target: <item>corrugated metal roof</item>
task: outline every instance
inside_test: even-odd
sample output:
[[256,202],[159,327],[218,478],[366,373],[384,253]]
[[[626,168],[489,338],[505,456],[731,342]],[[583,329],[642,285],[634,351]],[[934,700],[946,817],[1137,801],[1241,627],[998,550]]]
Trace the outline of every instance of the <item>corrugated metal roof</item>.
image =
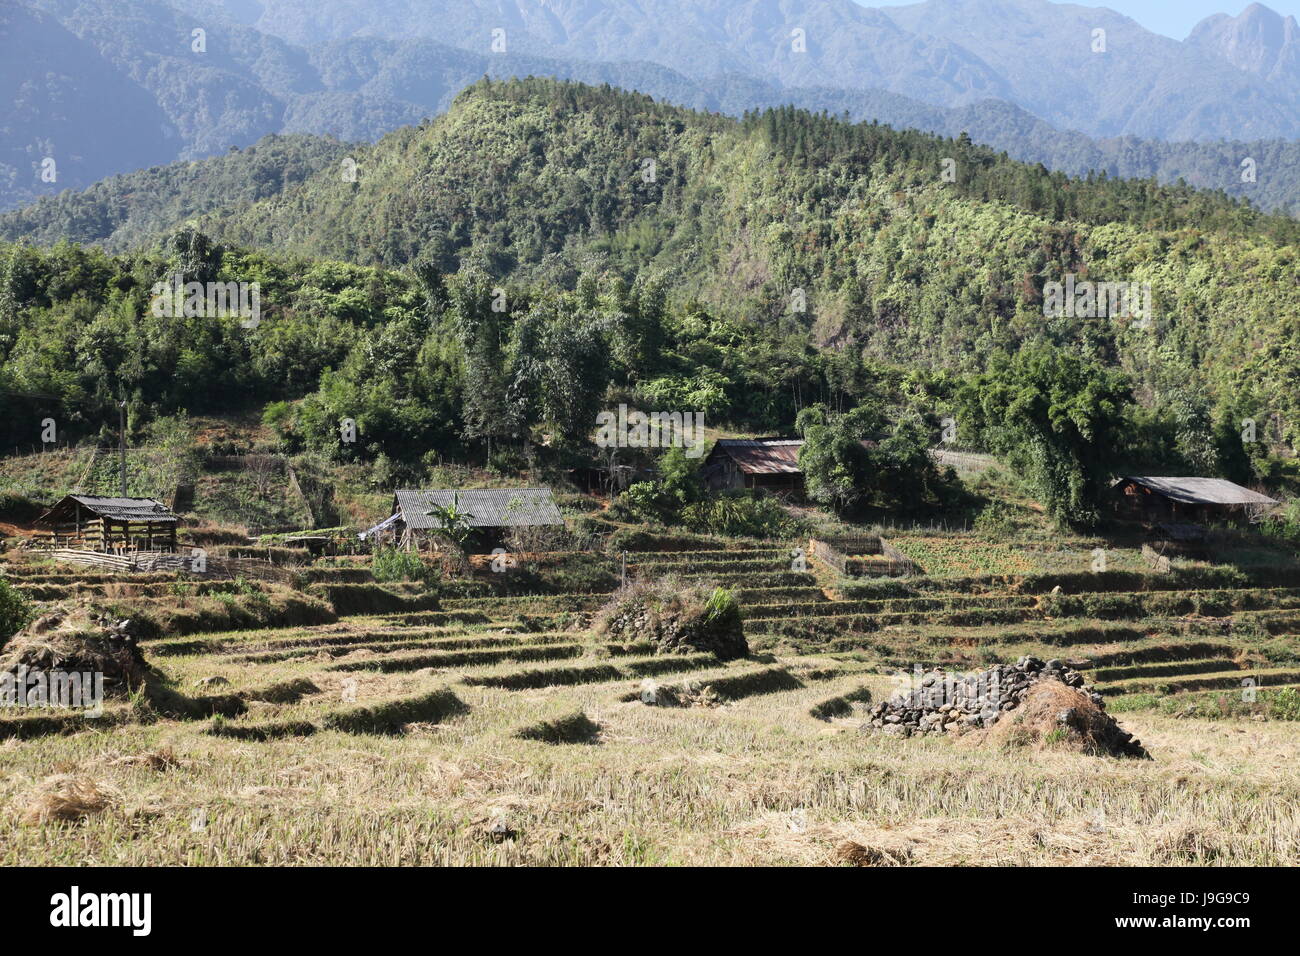
[[80,503],[82,507],[102,517],[117,521],[174,522],[178,520],[175,514],[162,502],[149,498],[106,497],[83,495],[69,495],[61,502],[53,507],[48,514],[52,514],[60,509],[61,505],[70,500]]
[[1252,491],[1225,479],[1194,477],[1123,476],[1121,480],[1130,481],[1172,500],[1189,504],[1256,505],[1273,505],[1279,503],[1274,499]]
[[804,442],[798,439],[719,439],[713,452],[727,454],[742,471],[748,474],[799,474],[801,470],[798,464],[798,453]]
[[439,522],[429,514],[435,506],[445,508],[455,503],[458,510],[467,513],[469,527],[510,527],[544,525],[560,525],[564,522],[550,490],[545,488],[528,489],[402,490],[395,492],[395,503],[408,527],[414,529],[436,529]]
[[[709,457],[722,453],[731,458],[742,471],[748,474],[801,474],[802,470],[798,463],[799,452],[805,442],[801,439],[719,439]],[[878,443],[868,438],[860,442],[865,448],[875,448]]]

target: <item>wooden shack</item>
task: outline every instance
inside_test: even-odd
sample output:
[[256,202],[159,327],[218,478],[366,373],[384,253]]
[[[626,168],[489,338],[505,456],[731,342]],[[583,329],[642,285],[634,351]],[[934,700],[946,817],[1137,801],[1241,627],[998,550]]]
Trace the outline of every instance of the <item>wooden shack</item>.
[[763,439],[718,439],[702,465],[701,475],[707,487],[713,490],[740,489],[760,489],[778,493],[803,494],[803,472],[798,463],[798,455],[804,441],[797,439],[767,438]]
[[[699,474],[706,487],[714,491],[741,489],[759,490],[787,497],[801,498],[805,490],[804,474],[799,462],[799,455],[804,443],[802,439],[778,438],[718,439],[703,463]],[[878,444],[869,438],[860,441],[864,448],[874,449]]]
[[1243,517],[1253,510],[1266,511],[1278,504],[1276,500],[1224,479],[1199,477],[1123,476],[1115,483],[1112,490],[1115,497],[1117,510],[1122,517],[1149,522],[1203,523]]
[[160,501],[149,498],[103,497],[75,494],[66,496],[37,520],[36,540],[45,546],[111,553],[130,551],[176,551],[178,517]]

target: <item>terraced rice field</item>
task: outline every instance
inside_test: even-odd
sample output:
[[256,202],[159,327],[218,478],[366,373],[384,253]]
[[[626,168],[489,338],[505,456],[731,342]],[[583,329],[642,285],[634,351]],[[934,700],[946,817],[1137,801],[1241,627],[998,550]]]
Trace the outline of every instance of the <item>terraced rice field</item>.
[[[668,863],[837,862],[847,842],[884,848],[896,861],[938,863],[1300,863],[1300,742],[1293,723],[1177,719],[1145,707],[1152,695],[1240,693],[1247,678],[1264,695],[1300,686],[1300,590],[1288,587],[1184,588],[1174,579],[1130,574],[1127,590],[1087,591],[1082,577],[1062,596],[1024,576],[849,582],[791,568],[788,548],[636,554],[630,572],[730,584],[743,604],[752,655],[725,665],[706,654],[659,656],[649,644],[601,641],[589,625],[608,594],[443,597],[431,605],[411,589],[393,589],[404,609],[351,615],[314,626],[195,633],[147,640],[143,651],[163,676],[167,695],[113,703],[98,723],[31,713],[0,719],[0,739],[12,772],[3,780],[5,862],[122,863]],[[918,665],[974,669],[1026,653],[1075,660],[1154,752],[1150,764],[1036,752],[1014,760],[951,740],[888,740],[859,731],[861,707],[893,691],[897,672]],[[62,773],[91,777],[110,797],[108,810],[61,834],[23,822],[22,808],[45,779]],[[160,598],[174,583],[154,576],[125,579],[51,571],[21,576],[21,587],[56,599],[93,587],[108,595]],[[316,583],[372,587],[362,570],[315,570]]]

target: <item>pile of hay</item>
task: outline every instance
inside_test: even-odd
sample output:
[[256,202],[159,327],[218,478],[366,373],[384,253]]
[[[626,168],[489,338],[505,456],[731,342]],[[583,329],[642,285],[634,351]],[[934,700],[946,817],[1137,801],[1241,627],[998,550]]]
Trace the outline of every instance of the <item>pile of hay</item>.
[[993,726],[978,735],[986,742],[1005,748],[1024,747],[1067,750],[1097,756],[1131,757],[1149,759],[1149,755],[1138,739],[1122,729],[1113,716],[1106,713],[1099,698],[1078,688],[1070,687],[1056,680],[1045,680],[1033,684],[1015,709],[1003,713]]
[[913,687],[901,691],[870,709],[866,728],[906,737],[919,734],[977,733],[999,744],[1056,746],[1087,753],[1147,757],[1146,751],[1106,713],[1101,695],[1084,687],[1084,676],[1059,660],[1043,661],[1029,655],[1012,664],[1000,664],[982,672],[960,676],[938,669],[919,675]]
[[120,800],[120,795],[107,784],[74,774],[60,774],[43,779],[26,798],[21,817],[24,823],[39,824],[76,822],[105,811]]
[[29,670],[103,673],[105,695],[123,697],[144,684],[150,676],[150,669],[137,643],[133,620],[117,618],[88,604],[79,603],[59,606],[41,615],[8,641],[0,654],[0,670],[13,672],[23,666]]
[[749,646],[745,637],[739,604],[731,592],[723,588],[684,584],[671,578],[665,578],[653,583],[638,582],[617,592],[613,599],[598,615],[594,625],[597,633],[611,640],[652,643],[657,654],[712,653],[722,661],[749,656]]

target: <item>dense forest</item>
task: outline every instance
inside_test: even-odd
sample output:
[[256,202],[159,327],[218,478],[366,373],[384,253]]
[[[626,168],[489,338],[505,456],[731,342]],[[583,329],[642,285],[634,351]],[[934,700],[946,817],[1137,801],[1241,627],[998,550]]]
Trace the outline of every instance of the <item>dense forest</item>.
[[[166,415],[258,410],[286,446],[382,462],[396,473],[455,455],[514,468],[538,456],[589,461],[595,412],[623,400],[650,408],[703,411],[712,425],[753,433],[806,433],[831,472],[858,469],[854,428],[903,463],[938,438],[941,418],[955,416],[960,444],[992,449],[1032,470],[1047,446],[1063,465],[1039,477],[1060,484],[1058,517],[1086,525],[1099,475],[1121,467],[1276,479],[1287,473],[1300,403],[1296,380],[1300,222],[1264,214],[1223,194],[1101,177],[1073,179],[958,141],[781,108],[734,120],[657,104],[645,96],[546,80],[477,84],[443,117],[348,154],[358,173],[351,182],[331,153],[294,139],[264,144],[300,172],[236,185],[257,157],[233,155],[180,176],[169,166],[153,179],[154,209],[198,213],[121,255],[63,242],[45,250],[18,241],[0,246],[0,443],[31,444],[49,416],[74,440],[113,426],[118,398],[126,399],[135,431]],[[1044,286],[1063,277],[1150,285],[1154,309],[1147,318],[1044,316]],[[250,328],[236,315],[158,316],[153,306],[159,281],[259,283],[262,318]],[[340,442],[338,422],[355,419],[359,441]],[[1243,420],[1255,421],[1258,441],[1241,441]]]

